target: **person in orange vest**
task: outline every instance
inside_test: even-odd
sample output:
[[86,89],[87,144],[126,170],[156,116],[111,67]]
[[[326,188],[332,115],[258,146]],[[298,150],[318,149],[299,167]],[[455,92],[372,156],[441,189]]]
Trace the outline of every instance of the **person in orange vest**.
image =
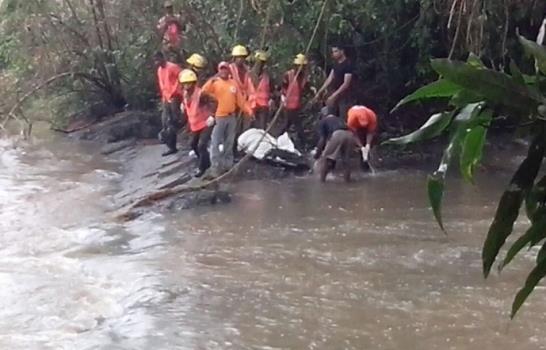
[[211,165],[208,147],[211,137],[214,121],[213,113],[216,108],[216,103],[210,96],[203,94],[201,90],[197,85],[198,79],[194,71],[186,69],[179,74],[179,81],[183,88],[181,110],[185,113],[192,136],[191,147],[198,158],[198,170],[194,176],[197,178],[201,177]]
[[255,128],[265,130],[267,126],[268,120],[273,106],[272,91],[273,91],[271,78],[266,68],[266,64],[270,56],[264,51],[260,50],[255,53],[256,62],[251,73],[252,80],[255,87],[255,105],[256,103],[255,111],[256,119],[254,125]]
[[[241,45],[235,45],[232,50],[232,57],[233,59],[229,66],[231,77],[237,84],[240,91],[248,103],[248,106],[254,110],[256,106],[255,101],[255,89],[251,78],[250,69],[245,61],[249,55],[249,52],[245,46]],[[253,119],[243,118],[238,119],[237,135],[241,134],[249,128]]]
[[180,107],[180,89],[178,79],[181,69],[177,64],[167,61],[163,53],[159,52],[154,56],[154,61],[157,68],[157,77],[162,105],[162,129],[159,135],[159,139],[168,146],[168,150],[161,156],[167,156],[177,152],[177,133],[181,125]]
[[308,60],[304,54],[298,54],[294,60],[294,67],[284,74],[281,89],[281,102],[284,108],[284,114],[275,133],[275,136],[278,136],[289,130],[292,125],[295,127],[297,136],[299,142],[299,146],[302,146],[305,140],[305,135],[301,119],[299,113],[302,107],[302,96],[308,81],[306,68],[308,63]]
[[377,125],[378,125],[376,113],[368,107],[360,105],[352,106],[348,111],[348,115],[347,126],[356,136],[360,142],[360,143],[364,145],[361,149],[363,162],[368,164],[371,146],[377,131]]
[[181,58],[181,49],[183,25],[180,14],[175,14],[173,3],[172,1],[165,1],[164,5],[165,15],[158,21],[157,29],[163,40],[163,51],[166,53],[172,53],[177,59]]
[[[244,113],[249,117],[253,117],[253,111],[249,106],[236,81],[231,78],[229,64],[226,62],[221,62],[218,66],[218,74],[207,82],[202,88],[202,93],[209,95],[217,101],[217,107],[215,113],[215,124],[212,132],[211,149],[211,176],[216,177],[233,166],[234,156],[234,148],[237,124],[236,114],[239,110]],[[220,145],[224,146],[220,150]]]

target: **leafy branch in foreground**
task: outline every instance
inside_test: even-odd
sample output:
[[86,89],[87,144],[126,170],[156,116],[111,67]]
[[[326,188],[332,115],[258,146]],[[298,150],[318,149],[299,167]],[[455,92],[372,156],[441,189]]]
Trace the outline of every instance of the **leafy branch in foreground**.
[[535,60],[536,71],[534,75],[525,76],[513,61],[510,66],[510,74],[489,69],[473,54],[467,62],[438,59],[432,60],[432,67],[441,76],[439,80],[419,89],[402,100],[395,109],[411,102],[443,99],[447,104],[447,111],[432,115],[420,129],[408,135],[388,140],[386,144],[403,145],[437,137],[449,131],[449,141],[437,170],[428,177],[427,185],[429,200],[435,217],[441,228],[445,232],[442,216],[441,205],[444,193],[446,174],[452,165],[458,163],[460,175],[469,183],[473,183],[474,173],[481,160],[489,126],[500,118],[510,116],[523,125],[531,126],[532,134],[527,156],[519,167],[501,198],[482,250],[483,272],[486,279],[509,236],[514,233],[514,225],[520,214],[520,210],[524,203],[531,227],[509,248],[500,268],[504,268],[525,248],[543,244],[536,257],[536,265],[529,275],[525,284],[518,293],[513,303],[511,317],[513,318],[538,284],[546,275],[546,181],[546,177],[536,181],[542,165],[546,149],[546,55],[546,48],[520,36],[520,42],[525,52]]

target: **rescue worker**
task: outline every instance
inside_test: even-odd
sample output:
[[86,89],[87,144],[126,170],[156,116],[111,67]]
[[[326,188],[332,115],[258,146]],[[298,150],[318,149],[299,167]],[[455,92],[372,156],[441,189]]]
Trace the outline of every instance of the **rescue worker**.
[[374,139],[377,129],[377,116],[375,112],[369,108],[361,105],[357,105],[350,108],[348,112],[348,117],[347,126],[355,135],[361,143],[365,145],[362,149],[362,159],[366,164],[368,161],[369,155],[372,143]]
[[157,29],[162,38],[163,48],[164,53],[174,55],[179,63],[182,62],[181,57],[182,32],[184,27],[180,15],[174,13],[173,1],[165,1],[164,5],[165,15],[158,21]]
[[[248,106],[253,109],[255,108],[255,92],[254,85],[251,79],[250,73],[250,69],[246,63],[249,53],[246,47],[242,45],[235,45],[232,50],[232,61],[229,65],[229,68],[231,77],[236,83],[245,100],[248,101]],[[240,135],[249,128],[253,120],[251,119],[240,117],[238,121],[237,132],[237,136]]]
[[186,69],[179,74],[179,81],[183,88],[181,109],[185,114],[188,121],[189,128],[192,134],[191,148],[198,157],[198,169],[194,176],[198,178],[202,176],[210,166],[210,156],[207,148],[209,144],[214,124],[214,118],[213,114],[216,108],[216,103],[211,97],[204,94],[198,86],[198,78],[194,71]]
[[[233,166],[234,156],[234,147],[236,134],[237,120],[236,114],[239,110],[251,117],[253,116],[253,111],[248,105],[237,83],[230,76],[230,68],[228,62],[221,62],[218,66],[218,74],[207,82],[202,89],[202,93],[209,95],[215,99],[217,103],[215,115],[215,125],[212,132],[211,149],[211,176],[216,177]],[[223,145],[222,150],[219,145]]]
[[347,120],[347,111],[353,105],[352,100],[353,98],[351,90],[355,84],[354,69],[353,65],[347,56],[344,48],[340,46],[333,46],[331,52],[334,64],[327,79],[317,93],[313,101],[316,102],[328,89],[328,96],[326,100],[326,106],[333,107],[335,112],[344,120]]
[[162,156],[167,156],[177,152],[177,133],[181,125],[179,85],[178,79],[181,69],[177,64],[167,61],[163,53],[159,52],[154,57],[154,62],[157,67],[157,77],[162,105],[162,129],[159,135],[159,140],[167,145],[168,149]]
[[266,64],[269,58],[269,56],[267,52],[260,50],[255,53],[256,62],[251,72],[251,78],[255,88],[255,113],[256,119],[254,123],[254,127],[259,129],[266,130],[268,121],[274,103],[272,97],[272,82],[269,74],[266,68]]
[[281,89],[281,101],[284,107],[284,112],[279,124],[280,125],[278,129],[275,133],[277,137],[289,130],[291,126],[295,127],[296,133],[298,140],[298,144],[301,148],[305,141],[305,136],[301,118],[300,118],[299,114],[302,107],[302,96],[308,81],[307,72],[306,68],[308,64],[308,60],[306,56],[300,53],[293,59],[294,67],[284,74]]
[[343,168],[345,181],[349,182],[351,178],[351,174],[350,159],[353,152],[359,147],[364,154],[364,148],[361,142],[347,126],[343,120],[332,113],[333,107],[325,107],[321,112],[322,118],[318,125],[319,142],[317,146],[317,150],[313,157],[317,160],[321,182],[325,182],[328,174],[335,169],[337,162],[341,161]]
[[201,55],[196,53],[193,53],[186,61],[187,65],[188,63],[188,68],[192,70],[198,77],[198,81],[199,80],[199,76],[202,71],[206,68],[207,64],[207,59]]

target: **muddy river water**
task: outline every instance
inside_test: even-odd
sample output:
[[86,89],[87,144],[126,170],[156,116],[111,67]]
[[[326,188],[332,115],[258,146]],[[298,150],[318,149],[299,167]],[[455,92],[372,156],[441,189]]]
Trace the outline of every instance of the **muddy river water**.
[[0,140],[0,349],[129,349],[350,349],[527,350],[546,349],[546,291],[539,287],[515,321],[508,320],[511,301],[533,263],[533,253],[520,257],[501,275],[495,273],[485,282],[481,275],[480,247],[502,188],[510,174],[498,171],[485,172],[475,187],[465,186],[457,179],[451,179],[445,208],[448,237],[439,231],[428,208],[424,188],[426,171],[402,170],[379,173],[350,185],[335,181],[322,186],[310,178],[245,182],[235,185],[233,204],[169,214],[151,212],[130,223],[121,224],[112,219],[113,199],[123,178],[120,165],[99,155],[93,147],[59,139],[46,138],[16,149],[11,142]]

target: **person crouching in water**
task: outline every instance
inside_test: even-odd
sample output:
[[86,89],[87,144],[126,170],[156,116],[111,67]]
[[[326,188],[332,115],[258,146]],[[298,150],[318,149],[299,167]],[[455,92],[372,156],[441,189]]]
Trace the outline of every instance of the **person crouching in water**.
[[[217,104],[215,115],[215,124],[212,132],[211,151],[211,176],[216,177],[228,170],[233,166],[234,156],[234,147],[236,135],[237,121],[236,112],[241,111],[251,118],[253,117],[253,110],[247,105],[247,101],[234,80],[230,78],[230,70],[228,62],[221,62],[218,66],[218,74],[204,85],[201,92],[212,97],[216,100]],[[220,145],[224,148],[220,151]]]
[[332,114],[332,108],[325,107],[321,112],[322,118],[318,125],[319,141],[316,152],[314,156],[317,161],[321,182],[325,182],[328,174],[335,169],[337,162],[341,161],[344,172],[344,178],[347,183],[351,180],[351,170],[350,161],[351,155],[356,151],[357,147],[364,148],[359,140],[354,133],[350,130],[342,119]]
[[210,140],[214,123],[214,118],[212,115],[216,107],[215,101],[207,95],[202,94],[201,90],[197,85],[198,78],[194,71],[186,69],[179,74],[179,81],[183,89],[181,109],[186,116],[192,136],[191,146],[198,158],[198,170],[194,176],[198,178],[202,176],[210,167],[211,163],[209,153],[207,148]]
[[369,168],[369,157],[371,146],[377,131],[377,116],[375,112],[369,108],[361,105],[352,106],[348,111],[348,117],[347,126],[355,135],[360,143],[365,146],[361,148],[362,154],[362,162],[361,164],[363,168]]

